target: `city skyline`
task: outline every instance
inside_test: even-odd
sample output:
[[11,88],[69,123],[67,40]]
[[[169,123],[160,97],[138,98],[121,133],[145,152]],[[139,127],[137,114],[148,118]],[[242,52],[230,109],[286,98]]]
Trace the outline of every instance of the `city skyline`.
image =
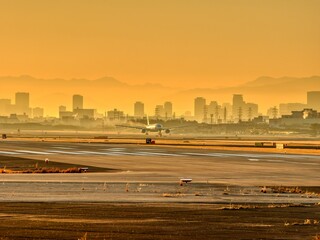
[[[260,112],[264,113],[271,107],[280,103],[307,103],[307,98],[305,92],[320,90],[320,76],[316,76],[303,78],[285,77],[281,78],[261,77],[243,84],[230,88],[220,88],[216,89],[204,88],[178,89],[169,87],[159,84],[131,85],[110,77],[101,78],[92,80],[82,79],[73,79],[69,80],[59,79],[39,79],[29,76],[22,76],[18,77],[0,77],[1,91],[1,98],[7,99],[11,98],[16,91],[29,92],[32,96],[30,103],[46,109],[46,114],[57,116],[58,114],[57,105],[64,105],[72,109],[70,95],[79,94],[85,96],[86,100],[86,108],[94,108],[102,112],[106,110],[115,108],[121,109],[130,114],[133,114],[132,102],[141,101],[145,102],[145,110],[150,113],[154,111],[154,105],[168,101],[174,102],[175,106],[175,114],[181,115],[188,111],[193,111],[193,98],[200,96],[222,103],[231,103],[233,94],[242,94],[246,96],[246,101],[258,103]],[[41,91],[37,91],[40,86]]]
[[[58,116],[61,119],[66,117],[74,119],[75,118],[79,119],[83,118],[92,119],[104,118],[108,115],[108,119],[123,120],[127,116],[133,117],[137,119],[141,119],[149,115],[161,119],[168,120],[181,117],[187,120],[195,120],[200,123],[203,122],[214,124],[225,123],[235,123],[245,121],[251,121],[259,116],[266,117],[271,119],[289,115],[295,111],[301,111],[305,109],[320,111],[320,91],[306,91],[307,103],[294,103],[290,102],[277,104],[277,106],[270,107],[266,112],[259,111],[259,104],[245,101],[243,94],[233,94],[232,103],[220,103],[212,99],[208,99],[201,97],[194,98],[193,113],[188,110],[183,114],[179,115],[175,113],[174,102],[166,101],[162,104],[157,103],[154,108],[152,113],[145,111],[145,106],[144,102],[138,101],[132,103],[133,115],[116,108],[109,109],[105,109],[100,113],[95,107],[91,108],[85,108],[85,103],[84,96],[77,94],[72,94],[72,106],[69,110],[65,105],[58,105]],[[14,104],[10,99],[0,98],[0,117],[18,115],[24,119],[29,118],[37,118],[58,117],[54,115],[44,114],[44,108],[30,105],[30,93],[26,92],[16,92]]]

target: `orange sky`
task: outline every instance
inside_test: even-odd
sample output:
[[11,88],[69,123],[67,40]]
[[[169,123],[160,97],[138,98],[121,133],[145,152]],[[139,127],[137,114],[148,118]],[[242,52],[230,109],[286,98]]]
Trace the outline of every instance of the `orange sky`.
[[150,82],[159,82],[163,85],[188,88],[193,87],[212,87],[233,85],[252,80],[259,76],[265,75],[277,77],[284,76],[300,76],[320,75],[320,0],[270,0],[266,1],[252,0],[136,0],[17,0],[0,0],[0,54],[0,75],[16,75],[26,74],[43,78],[87,78],[92,79],[104,76],[111,76],[130,84]]

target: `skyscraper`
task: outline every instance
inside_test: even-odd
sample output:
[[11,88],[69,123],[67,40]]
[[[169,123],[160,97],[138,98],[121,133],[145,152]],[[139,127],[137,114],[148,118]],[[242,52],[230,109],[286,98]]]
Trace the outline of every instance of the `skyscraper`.
[[78,109],[83,109],[83,96],[81,95],[73,95],[73,110]]
[[0,116],[3,115],[7,115],[9,113],[9,109],[11,105],[11,100],[9,99],[0,99]]
[[172,103],[170,102],[165,102],[164,105],[164,111],[165,117],[166,119],[171,118],[172,118],[173,110]]
[[29,93],[23,92],[17,92],[15,95],[15,103],[17,107],[22,108],[29,108]]
[[201,122],[202,122],[205,117],[206,107],[206,99],[205,99],[201,97],[196,97],[194,101],[194,116],[196,121]]
[[144,116],[144,103],[138,101],[138,103],[137,101],[134,105],[134,116],[137,118],[143,118]]
[[237,121],[241,121],[243,116],[243,110],[245,103],[241,94],[234,94],[233,97],[233,109],[232,114],[233,112],[233,118]]
[[307,92],[307,102],[308,108],[312,108],[314,110],[320,111],[320,91],[309,91],[311,92]]
[[29,101],[29,93],[25,92],[17,92],[15,95],[15,103],[16,113],[19,114],[25,114],[29,115],[30,114]]
[[162,105],[156,105],[155,110],[155,116],[156,118],[160,118],[164,117],[164,106]]
[[44,109],[39,107],[35,107],[37,108],[33,108],[33,118],[42,118],[44,115]]
[[252,103],[246,103],[245,106],[245,110],[244,114],[247,120],[251,121],[254,118],[258,116],[258,104]]

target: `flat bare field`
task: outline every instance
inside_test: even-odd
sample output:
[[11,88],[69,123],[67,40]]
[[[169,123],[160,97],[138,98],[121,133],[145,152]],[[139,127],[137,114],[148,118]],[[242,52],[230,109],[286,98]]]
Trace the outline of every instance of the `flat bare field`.
[[320,212],[320,206],[313,205],[307,206],[259,205],[253,205],[242,208],[232,207],[228,205],[192,204],[140,204],[77,203],[73,202],[51,203],[1,203],[0,208],[0,216],[1,220],[0,227],[1,239],[132,239],[242,239],[305,239],[313,240],[320,232],[319,216]]

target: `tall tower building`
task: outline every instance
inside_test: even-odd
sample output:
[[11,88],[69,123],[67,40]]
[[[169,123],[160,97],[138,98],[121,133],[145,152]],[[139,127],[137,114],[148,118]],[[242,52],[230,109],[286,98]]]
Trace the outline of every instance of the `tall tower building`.
[[0,99],[0,117],[1,115],[5,115],[9,114],[9,109],[11,105],[11,100],[9,99]]
[[243,101],[243,96],[240,94],[234,94],[233,97],[233,109],[232,114],[233,112],[233,118],[237,121],[241,121],[243,116],[243,112],[245,104],[244,99]]
[[164,106],[162,105],[156,105],[155,110],[155,116],[156,118],[160,118],[164,117]]
[[15,95],[15,103],[17,107],[22,108],[29,108],[29,93],[23,92],[17,92]]
[[307,104],[308,108],[312,108],[314,110],[320,111],[320,91],[309,91],[311,92],[307,92]]
[[25,92],[17,92],[15,95],[15,103],[16,113],[19,114],[24,114],[24,113],[28,115],[29,113],[30,115],[30,109],[29,104],[30,106],[29,99],[29,93]]
[[78,109],[83,109],[83,96],[81,95],[73,95],[73,110]]
[[140,102],[136,102],[134,105],[134,116],[137,118],[143,118],[144,116],[144,103]]
[[165,102],[164,105],[164,110],[165,118],[168,119],[172,118],[173,113],[173,109],[172,104],[171,102]]
[[205,99],[201,97],[196,97],[194,101],[194,116],[196,121],[201,122],[202,122],[205,117],[206,109],[206,99]]

